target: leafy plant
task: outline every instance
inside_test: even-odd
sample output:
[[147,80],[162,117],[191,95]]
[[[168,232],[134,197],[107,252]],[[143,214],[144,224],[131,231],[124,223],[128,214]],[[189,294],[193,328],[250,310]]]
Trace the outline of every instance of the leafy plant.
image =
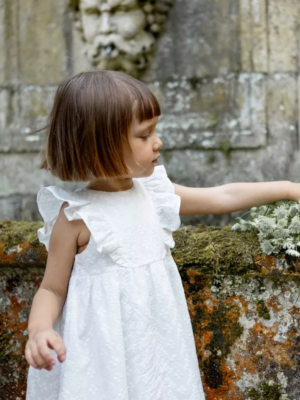
[[262,251],[266,254],[277,254],[283,250],[288,255],[296,257],[300,257],[300,202],[287,200],[285,201],[279,201],[272,204],[252,208],[245,214],[249,214],[248,220],[244,220],[242,217],[236,218],[237,223],[231,227],[233,231],[257,231],[260,244]]

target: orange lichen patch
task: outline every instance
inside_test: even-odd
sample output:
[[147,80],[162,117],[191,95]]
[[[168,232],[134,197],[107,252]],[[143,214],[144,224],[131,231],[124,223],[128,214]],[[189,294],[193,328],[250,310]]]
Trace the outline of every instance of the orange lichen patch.
[[251,303],[244,298],[245,297],[239,296],[238,295],[237,299],[242,308],[243,314],[248,314],[249,310],[249,303]]
[[287,350],[290,348],[290,341],[280,342],[273,340],[278,331],[278,323],[274,323],[273,328],[266,328],[261,323],[257,323],[253,328],[249,330],[247,340],[245,344],[245,350],[248,355],[247,362],[247,372],[255,373],[259,369],[266,368],[271,362],[285,367],[293,367],[294,363],[289,355]]
[[[245,347],[246,353],[250,356],[247,360],[247,372],[256,371],[260,368],[265,367],[271,363],[275,363],[285,368],[296,368],[295,362],[291,356],[291,350],[297,346],[295,342],[295,332],[291,331],[287,333],[287,338],[281,342],[274,338],[278,335],[280,326],[280,321],[274,321],[271,327],[266,327],[262,322],[257,321],[253,327],[249,329],[247,339],[245,343]],[[299,318],[300,314],[299,309],[295,308],[291,313]],[[233,357],[237,358],[236,353]]]
[[1,298],[0,339],[0,351],[1,399],[16,399],[25,400],[27,373],[28,366],[24,356],[25,345],[27,338],[27,332],[26,332],[28,316],[33,296],[37,289],[42,279],[43,269],[39,268],[26,269],[22,268],[8,268],[2,267],[0,270],[1,290],[0,294]]
[[[9,385],[2,386],[2,394],[4,399],[12,399],[19,398],[25,400],[27,367],[28,369],[27,363],[24,357],[24,350],[25,346],[24,335],[24,331],[27,325],[27,321],[23,322],[20,321],[19,313],[28,307],[25,301],[20,301],[14,296],[10,296],[11,306],[7,306],[5,312],[1,315],[0,328],[0,355],[1,373],[2,377],[6,376],[9,383]],[[10,380],[9,377],[12,371],[16,370],[17,367],[19,379]]]
[[235,365],[239,368],[236,368],[236,378],[240,378],[244,372],[245,370],[249,374],[256,374],[257,372],[257,365],[255,365],[254,361],[253,363],[255,355],[251,355],[251,357],[247,356],[247,354],[245,351],[242,355],[239,351],[234,353],[234,357]]
[[187,270],[186,272],[189,279],[189,283],[195,284],[193,283],[198,282],[199,282],[199,272],[197,271],[191,270]]
[[[255,320],[254,326],[245,331],[245,335],[243,335],[242,340],[232,347],[231,352],[231,359],[234,363],[235,378],[233,378],[235,383],[244,377],[245,373],[251,376],[257,376],[258,373],[261,380],[267,380],[271,379],[275,382],[277,378],[277,372],[283,369],[286,371],[291,370],[293,375],[297,367],[296,359],[293,359],[293,354],[299,353],[297,345],[297,333],[291,329],[287,334],[287,339],[283,342],[278,342],[275,337],[280,332],[280,318],[278,321],[274,320],[271,325],[265,326],[264,322],[259,318],[254,316],[251,311],[248,315],[249,321]],[[298,320],[299,316],[299,311],[296,307],[289,311],[289,315],[296,314],[295,318]],[[278,308],[278,299],[276,295],[273,301],[267,301],[269,308],[273,304]],[[231,396],[223,398],[236,398]],[[250,304],[254,305],[253,301],[248,303]],[[295,348],[295,352],[290,350]],[[247,312],[243,315],[247,316]]]
[[229,398],[238,400],[243,399],[242,394],[239,389],[235,385],[235,373],[226,363],[226,358],[230,351],[232,345],[242,333],[242,328],[239,323],[240,309],[238,305],[240,302],[239,296],[233,296],[228,298],[221,303],[212,289],[218,290],[211,279],[203,279],[199,272],[187,270],[183,284],[185,289],[192,321],[200,368],[204,375],[204,384],[207,395],[207,399],[222,399]]
[[[290,290],[290,286],[285,283],[287,278],[282,279],[278,274],[264,279],[257,277],[242,279],[229,278],[224,281],[224,277],[207,277],[196,271],[181,271],[185,291],[192,322],[200,369],[203,375],[203,382],[206,393],[206,399],[216,400],[227,399],[244,399],[252,388],[258,387],[259,379],[256,387],[251,380],[247,382],[247,376],[259,377],[260,380],[272,380],[278,385],[277,372],[283,368],[293,372],[297,367],[295,363],[300,358],[296,355],[297,341],[300,335],[290,329],[286,334],[284,341],[280,341],[280,330],[285,322],[284,311],[277,293],[273,295],[272,290],[280,287],[281,295]],[[295,316],[295,320],[300,321],[299,309],[295,307],[291,310],[286,310],[287,314]],[[269,298],[259,301],[257,296],[268,290]],[[236,383],[241,380],[246,383],[246,389],[242,391]],[[268,313],[271,319],[265,318]],[[258,305],[265,310],[258,309]]]
[[197,335],[194,335],[197,351],[198,356],[202,355],[202,359],[203,361],[211,355],[211,353],[209,350],[205,350],[207,349],[209,344],[211,343],[213,335],[213,332],[205,331],[207,332],[203,332],[201,336]]
[[271,270],[276,269],[276,258],[273,256],[266,255],[260,256],[262,255],[257,255],[254,260],[255,265],[259,266],[261,268],[261,272],[264,276],[265,275],[269,274]]
[[295,274],[297,275],[300,271],[300,264],[298,259],[294,257],[290,257],[283,252],[280,252],[276,257],[271,255],[257,255],[255,258],[255,265],[260,268],[261,275],[271,275],[280,273],[281,274],[291,274],[289,275]]
[[[254,361],[254,359],[253,355],[249,356],[249,355],[245,350],[241,352],[240,345],[236,348],[233,348],[231,354],[231,358],[234,362],[234,372],[235,370],[234,379],[234,387],[236,390],[236,383],[242,378],[245,373],[250,374],[257,374],[258,370],[257,365]],[[232,397],[227,397],[230,398]]]
[[244,396],[240,389],[235,385],[236,377],[235,373],[231,369],[227,367],[225,362],[222,360],[219,365],[219,369],[222,373],[223,383],[221,387],[216,389],[210,388],[204,380],[204,389],[207,394],[206,400],[222,400],[226,399],[237,400],[243,400]]
[[[236,372],[229,367],[226,362],[226,359],[218,358],[214,358],[209,355],[204,359],[207,360],[200,364],[200,368],[204,371],[204,381],[203,381],[205,392],[207,393],[206,400],[218,400],[225,399],[240,400],[244,399],[243,393],[240,390],[236,385],[237,378]],[[216,384],[221,377],[222,381],[222,385],[216,388]]]
[[9,248],[4,242],[0,243],[0,265],[5,266],[22,266],[26,267],[31,266],[41,267],[44,266],[47,258],[47,251],[44,245],[38,248],[37,248],[27,241],[13,246]]
[[273,309],[274,313],[277,313],[281,311],[282,307],[278,299],[278,296],[272,296],[272,297],[266,300],[267,307]]

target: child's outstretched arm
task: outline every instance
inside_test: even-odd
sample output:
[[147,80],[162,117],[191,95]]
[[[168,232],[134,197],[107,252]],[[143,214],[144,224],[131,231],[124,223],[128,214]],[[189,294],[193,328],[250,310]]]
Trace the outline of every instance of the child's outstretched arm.
[[69,203],[65,203],[61,209],[52,231],[49,244],[49,249],[45,273],[43,280],[33,300],[28,325],[28,333],[29,339],[26,344],[25,355],[27,362],[35,368],[51,370],[55,362],[49,348],[54,349],[58,356],[58,361],[63,362],[66,356],[66,350],[63,342],[60,336],[52,327],[60,314],[66,298],[69,279],[74,260],[77,250],[77,239],[79,232],[79,221],[68,221],[63,210]]
[[175,193],[181,197],[180,215],[213,214],[218,214],[234,212],[260,205],[274,202],[280,200],[294,200],[298,201],[300,198],[300,184],[289,182],[291,181],[278,181],[274,182],[244,183],[233,183],[215,187],[207,188],[196,188],[183,186],[173,183],[175,189]]

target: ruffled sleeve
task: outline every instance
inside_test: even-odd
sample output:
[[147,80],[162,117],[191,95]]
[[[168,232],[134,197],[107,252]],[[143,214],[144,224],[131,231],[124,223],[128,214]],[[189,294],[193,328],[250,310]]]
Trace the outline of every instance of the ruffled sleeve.
[[160,165],[155,167],[154,171],[151,176],[144,178],[139,178],[150,195],[153,202],[162,228],[164,233],[165,242],[169,247],[173,248],[175,244],[172,236],[172,232],[177,230],[181,224],[180,216],[179,215],[181,200],[180,196],[176,195],[174,187],[168,176],[164,166]]
[[51,233],[63,203],[68,201],[69,206],[64,209],[64,212],[69,221],[80,219],[83,219],[81,213],[81,208],[89,204],[88,200],[78,193],[63,189],[57,186],[49,186],[41,189],[37,195],[37,203],[39,211],[44,221],[44,227],[37,230],[39,241],[46,246],[47,252],[49,249],[49,244]]

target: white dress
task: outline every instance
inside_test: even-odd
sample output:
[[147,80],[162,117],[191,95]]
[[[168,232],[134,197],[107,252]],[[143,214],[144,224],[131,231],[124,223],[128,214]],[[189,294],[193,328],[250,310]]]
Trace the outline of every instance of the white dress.
[[67,351],[65,360],[62,364],[57,361],[52,371],[29,368],[26,400],[205,400],[199,369],[193,333],[182,282],[176,265],[171,255],[170,248],[174,247],[172,232],[180,227],[180,197],[174,193],[174,188],[163,166],[157,166],[150,177],[133,179],[133,186],[130,190],[115,192],[103,192],[86,189],[66,190],[56,186],[45,187],[38,192],[37,201],[40,212],[44,220],[44,227],[38,230],[39,240],[48,248],[49,240],[53,226],[64,201],[69,202],[69,206],[63,210],[69,221],[82,219],[92,234],[87,247],[82,253],[76,255],[70,279],[67,298],[60,317],[54,327],[63,338]]

